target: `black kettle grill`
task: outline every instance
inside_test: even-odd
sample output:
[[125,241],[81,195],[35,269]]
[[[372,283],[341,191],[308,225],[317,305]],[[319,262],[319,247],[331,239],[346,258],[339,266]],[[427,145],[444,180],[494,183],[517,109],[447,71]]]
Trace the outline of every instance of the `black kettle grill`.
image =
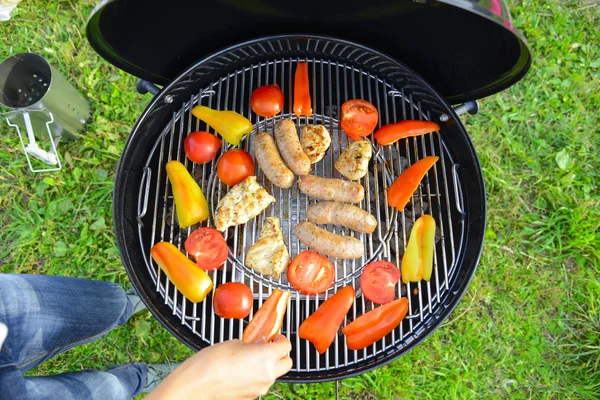
[[[250,119],[256,127],[239,146],[253,154],[253,136],[263,131],[271,132],[278,119],[291,116],[299,125],[321,123],[331,132],[332,144],[327,156],[313,167],[315,175],[339,177],[332,165],[349,142],[337,123],[341,104],[354,97],[369,100],[380,112],[380,126],[405,119],[423,119],[440,123],[440,132],[403,140],[376,152],[368,175],[361,179],[366,195],[360,206],[378,218],[378,229],[372,234],[356,234],[340,228],[330,227],[333,232],[356,235],[365,245],[365,257],[355,260],[333,260],[337,272],[333,286],[323,295],[298,294],[288,283],[284,274],[278,281],[257,273],[244,265],[245,253],[256,239],[266,216],[279,216],[292,258],[306,248],[293,235],[293,225],[304,219],[307,207],[313,202],[293,186],[289,189],[274,188],[258,170],[257,179],[278,201],[255,219],[224,232],[231,250],[226,265],[210,274],[215,286],[228,281],[244,282],[254,290],[255,312],[275,287],[293,292],[281,331],[292,341],[293,369],[280,380],[286,382],[312,382],[345,378],[377,368],[404,354],[431,334],[448,317],[464,293],[477,266],[482,248],[486,218],[485,189],[478,157],[458,114],[478,111],[476,100],[510,87],[526,74],[532,59],[524,38],[513,26],[506,5],[500,0],[475,1],[379,0],[368,2],[332,1],[283,2],[274,0],[224,1],[196,1],[116,0],[100,2],[87,24],[87,36],[94,49],[110,63],[140,78],[138,91],[154,95],[129,136],[118,166],[113,199],[115,232],[122,259],[131,280],[153,315],[177,338],[195,350],[240,336],[252,315],[244,320],[224,320],[214,314],[211,295],[202,303],[192,304],[180,294],[150,257],[150,248],[158,241],[170,241],[184,251],[183,242],[197,226],[182,230],[176,223],[171,189],[163,167],[173,158],[184,163],[205,192],[212,210],[228,189],[216,178],[216,160],[199,166],[185,158],[182,142],[189,132],[210,129],[190,114],[196,103],[222,110],[235,110]],[[327,352],[320,356],[311,344],[296,335],[299,324],[339,288],[352,283],[358,295],[346,323],[375,307],[359,291],[360,272],[369,261],[384,258],[399,266],[413,221],[425,212],[435,217],[440,235],[436,244],[434,273],[431,281],[398,285],[398,296],[409,297],[409,313],[400,326],[380,341],[361,351],[348,351],[341,331]],[[382,194],[407,166],[430,154],[441,157],[414,194],[410,207],[399,213],[388,207]],[[288,100],[283,115],[264,119],[250,111],[249,96],[256,87],[277,82]],[[292,113],[293,75],[297,62],[308,61],[314,116],[297,118]]]

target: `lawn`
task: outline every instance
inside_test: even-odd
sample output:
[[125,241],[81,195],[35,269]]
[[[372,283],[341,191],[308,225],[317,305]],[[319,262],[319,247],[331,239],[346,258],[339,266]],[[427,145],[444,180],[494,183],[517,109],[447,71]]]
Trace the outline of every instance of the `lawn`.
[[[600,398],[600,159],[600,4],[596,1],[510,1],[515,26],[523,31],[533,49],[534,63],[528,75],[514,87],[481,101],[481,113],[463,118],[477,149],[483,169],[488,197],[488,227],[481,263],[459,307],[427,341],[402,358],[382,368],[340,383],[340,397],[350,399],[435,398],[542,398]],[[86,40],[83,26],[95,2],[87,1],[28,1],[20,4],[12,21],[0,24],[0,60],[20,51],[40,52],[89,99],[95,114],[84,139],[59,144],[66,168],[57,173],[30,174],[15,132],[2,122],[0,126],[0,266],[1,272],[38,273],[83,277],[117,282],[127,287],[128,279],[120,261],[113,232],[111,200],[116,163],[131,127],[151,97],[135,93],[136,79],[108,64],[93,52]],[[100,369],[132,361],[157,362],[184,360],[192,352],[174,338],[146,311],[104,338],[61,355],[37,368],[32,374],[53,374],[80,369]],[[334,383],[307,385],[276,384],[267,398],[332,398]]]

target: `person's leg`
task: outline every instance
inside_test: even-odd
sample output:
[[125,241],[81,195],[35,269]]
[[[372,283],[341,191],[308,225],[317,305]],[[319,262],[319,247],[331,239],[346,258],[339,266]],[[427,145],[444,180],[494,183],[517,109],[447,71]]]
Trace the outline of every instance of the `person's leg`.
[[49,358],[73,347],[93,340],[104,335],[114,328],[123,325],[133,313],[134,308],[123,290],[119,285],[107,282],[55,276],[31,275],[14,275],[0,274],[0,319],[8,328],[8,336],[3,346],[11,352],[14,362],[19,370],[24,373]]

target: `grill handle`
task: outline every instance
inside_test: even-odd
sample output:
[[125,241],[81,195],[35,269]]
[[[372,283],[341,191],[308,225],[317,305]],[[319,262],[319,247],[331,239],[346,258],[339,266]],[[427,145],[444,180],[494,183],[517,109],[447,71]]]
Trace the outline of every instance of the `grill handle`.
[[[477,114],[480,108],[479,104],[477,100],[472,100],[474,101],[469,101],[461,105],[454,108],[454,111],[458,117],[459,116],[467,112],[472,115]],[[445,122],[451,118],[445,113],[440,115],[440,121]]]
[[156,95],[160,90],[160,88],[148,81],[141,79],[139,79],[136,86],[136,90],[141,94],[151,93],[152,95]]

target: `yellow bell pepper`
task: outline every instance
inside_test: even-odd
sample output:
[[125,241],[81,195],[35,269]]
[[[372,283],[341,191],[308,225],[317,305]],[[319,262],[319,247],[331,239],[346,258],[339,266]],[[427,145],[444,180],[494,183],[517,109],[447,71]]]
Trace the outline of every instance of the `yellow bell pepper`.
[[414,282],[418,282],[423,279],[429,281],[432,274],[435,239],[436,223],[434,218],[429,215],[424,215],[417,219],[411,231],[407,247],[402,260],[401,272],[403,283]]
[[201,189],[189,173],[184,165],[178,161],[173,160],[168,162],[166,166],[167,174],[173,190],[178,222],[181,228],[185,229],[190,226],[207,219],[209,215],[209,210],[207,201]]
[[151,252],[152,257],[170,280],[184,296],[194,303],[202,302],[213,288],[213,283],[211,279],[204,271],[188,258],[172,244],[168,242],[159,242],[152,247]]
[[192,110],[192,114],[197,118],[203,121],[213,128],[218,133],[229,143],[237,147],[244,136],[252,131],[253,127],[252,122],[237,112],[226,110],[215,110],[205,106],[197,105]]

